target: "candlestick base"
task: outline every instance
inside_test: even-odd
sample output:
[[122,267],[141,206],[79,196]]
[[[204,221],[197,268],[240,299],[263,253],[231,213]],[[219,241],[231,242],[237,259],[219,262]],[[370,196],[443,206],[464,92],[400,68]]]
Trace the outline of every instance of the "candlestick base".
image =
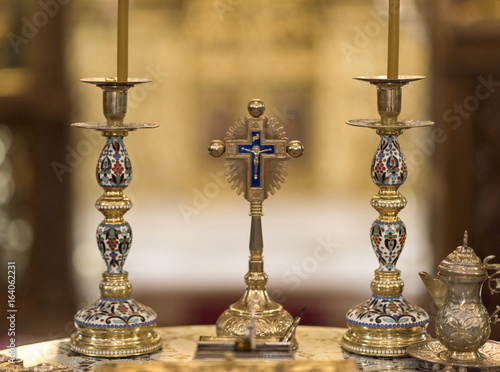
[[162,345],[160,337],[154,330],[157,317],[155,312],[150,308],[143,305],[131,298],[131,284],[128,280],[128,272],[120,274],[114,274],[104,273],[100,286],[101,298],[93,304],[78,311],[74,318],[77,331],[71,336],[70,345],[71,350],[85,355],[111,358],[146,354],[160,349]]
[[[293,318],[288,311],[284,310],[282,306],[274,301],[270,298],[266,289],[247,289],[241,299],[232,305],[220,315],[216,323],[216,332],[218,337],[242,337],[244,336],[250,322],[252,302],[254,307],[255,315],[255,334],[257,339],[274,338],[282,338],[293,322]],[[291,341],[291,346],[295,349],[298,345],[294,335]]]
[[407,356],[406,347],[414,343],[427,340],[429,336],[426,332],[426,328],[429,321],[429,316],[424,310],[408,302],[402,295],[404,283],[400,275],[400,271],[384,272],[379,269],[375,271],[375,279],[371,282],[372,297],[365,302],[354,307],[347,312],[346,319],[349,330],[344,334],[341,344],[342,348],[347,351],[370,356]]
[[429,336],[425,330],[430,318],[423,309],[411,304],[402,296],[381,296],[373,295],[369,300],[355,307],[348,312],[346,318],[349,330],[344,334],[341,345],[344,350],[358,354],[370,356],[407,356],[406,348],[414,343],[427,340]]
[[77,326],[78,332],[72,335],[70,341],[70,347],[72,351],[85,355],[94,357],[117,358],[140,355],[151,353],[161,349],[162,345],[160,336],[154,330],[156,323],[150,325],[128,329],[102,329],[94,327]]

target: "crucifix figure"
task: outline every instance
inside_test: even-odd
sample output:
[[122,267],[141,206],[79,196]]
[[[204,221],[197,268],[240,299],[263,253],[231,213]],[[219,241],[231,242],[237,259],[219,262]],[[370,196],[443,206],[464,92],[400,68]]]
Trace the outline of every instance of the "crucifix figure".
[[220,316],[216,324],[217,336],[221,337],[234,336],[243,336],[242,332],[250,321],[252,304],[255,310],[256,336],[261,337],[282,337],[293,321],[291,315],[269,297],[266,289],[267,277],[263,269],[263,243],[261,221],[263,201],[267,198],[269,191],[272,195],[280,187],[280,183],[284,182],[286,162],[290,157],[300,157],[303,152],[303,145],[298,141],[292,141],[287,144],[284,127],[275,120],[264,115],[265,106],[261,100],[252,100],[248,106],[249,116],[230,127],[224,142],[217,140],[211,142],[208,148],[209,154],[217,158],[225,154],[228,180],[239,195],[243,192],[245,197],[250,203],[251,228],[250,237],[250,252],[249,271],[245,277],[247,290],[240,300],[234,304]]
[[261,146],[260,141],[260,132],[252,132],[252,145],[238,145],[238,151],[240,155],[242,152],[247,152],[252,154],[253,162],[253,171],[252,187],[259,187],[260,185],[259,178],[260,154],[266,152],[272,151],[274,154],[274,145]]

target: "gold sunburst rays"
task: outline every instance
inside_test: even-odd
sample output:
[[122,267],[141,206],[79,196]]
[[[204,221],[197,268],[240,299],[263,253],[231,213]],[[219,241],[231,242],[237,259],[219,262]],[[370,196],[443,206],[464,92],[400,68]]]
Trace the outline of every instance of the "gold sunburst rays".
[[[232,188],[239,196],[242,192],[247,200],[249,196],[247,185],[252,185],[251,178],[257,178],[256,173],[248,170],[258,168],[260,172],[259,177],[261,181],[259,187],[264,190],[264,200],[268,196],[267,191],[273,195],[276,191],[281,189],[281,184],[285,182],[285,177],[288,175],[286,169],[288,167],[285,144],[288,139],[285,135],[285,127],[275,119],[266,116],[258,118],[262,121],[261,125],[256,125],[254,117],[247,117],[236,122],[229,128],[224,141],[229,144],[234,143],[238,145],[245,143],[249,144],[252,143],[252,135],[260,128],[263,135],[261,139],[262,145],[274,146],[274,152],[270,154],[263,152],[252,156],[248,156],[235,148],[236,151],[227,153],[225,165],[226,171],[225,175]],[[258,163],[252,167],[252,162]],[[241,162],[243,156],[246,161]],[[260,157],[256,161],[253,159]]]

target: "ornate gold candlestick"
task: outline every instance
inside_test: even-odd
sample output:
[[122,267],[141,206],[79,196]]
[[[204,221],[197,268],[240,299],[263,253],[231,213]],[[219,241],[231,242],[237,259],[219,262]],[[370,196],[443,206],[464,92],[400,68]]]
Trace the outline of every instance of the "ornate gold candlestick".
[[431,125],[431,121],[397,120],[401,110],[402,87],[410,82],[424,78],[419,76],[398,76],[399,58],[399,28],[400,0],[389,0],[388,51],[387,76],[378,76],[370,78],[361,77],[357,79],[369,82],[377,87],[377,105],[381,120],[350,120],[346,124],[374,129],[381,138],[371,166],[371,179],[381,190],[372,198],[371,205],[379,212],[379,216],[373,223],[370,231],[371,243],[380,265],[371,284],[372,296],[369,300],[356,306],[348,311],[346,317],[349,330],[344,335],[341,345],[345,350],[359,354],[373,356],[406,356],[406,346],[429,338],[426,329],[429,319],[428,314],[422,309],[413,305],[402,296],[404,284],[396,264],[406,241],[406,226],[397,215],[406,205],[406,199],[398,190],[407,178],[407,165],[397,137],[406,129]]
[[255,312],[255,333],[257,338],[283,337],[294,319],[282,306],[271,299],[266,289],[267,277],[263,269],[263,244],[261,220],[263,202],[268,196],[268,190],[272,195],[280,187],[280,183],[284,182],[286,162],[289,157],[300,157],[303,152],[303,146],[298,140],[287,143],[283,126],[274,119],[263,115],[266,108],[261,100],[252,100],[248,105],[249,116],[230,127],[224,142],[216,140],[211,142],[208,149],[211,156],[220,157],[225,153],[228,181],[233,183],[232,187],[239,194],[244,193],[244,197],[250,202],[251,229],[250,236],[250,251],[249,270],[245,277],[247,287],[244,295],[218,318],[216,325],[217,337],[243,336],[250,321],[252,302]]
[[407,178],[407,166],[397,138],[405,129],[433,125],[428,121],[397,121],[401,110],[401,87],[412,81],[421,79],[423,77],[414,76],[389,79],[385,77],[358,78],[376,85],[378,109],[381,120],[350,120],[346,124],[375,129],[381,140],[373,159],[371,170],[371,179],[381,190],[372,198],[371,205],[379,212],[379,216],[373,223],[370,232],[371,242],[380,265],[371,284],[372,296],[369,300],[349,310],[346,317],[349,330],[344,334],[341,346],[346,350],[358,354],[374,356],[406,356],[406,347],[416,342],[425,340],[429,337],[425,330],[429,320],[427,313],[422,309],[409,303],[402,295],[404,284],[396,264],[406,240],[406,226],[397,215],[406,205],[406,199],[398,190]]
[[131,131],[143,128],[156,128],[156,124],[124,123],[127,110],[127,92],[133,85],[149,82],[149,80],[128,78],[128,22],[129,0],[118,0],[117,78],[98,78],[81,80],[86,83],[94,84],[103,90],[103,109],[106,121],[101,123],[77,123],[72,125],[76,127],[98,130],[107,139],[98,161],[96,171],[97,182],[104,189],[104,193],[97,201],[95,206],[105,217],[97,229],[96,236],[98,247],[107,267],[100,285],[101,297],[95,303],[82,309],[76,313],[74,320],[77,332],[72,335],[70,341],[71,350],[85,355],[103,357],[120,357],[145,354],[158,350],[162,345],[160,337],[155,331],[157,315],[152,309],[137,302],[131,296],[132,285],[128,278],[128,273],[122,269],[132,244],[132,229],[122,216],[133,206],[130,200],[122,191],[129,185],[132,179],[132,167],[123,139]]
[[97,302],[78,311],[74,319],[77,330],[71,337],[70,346],[73,351],[86,355],[104,357],[120,357],[145,354],[158,350],[162,345],[160,337],[154,330],[156,326],[156,313],[150,308],[143,305],[131,298],[132,285],[128,278],[128,274],[123,267],[132,243],[132,231],[129,223],[124,220],[123,216],[132,206],[130,199],[122,193],[132,180],[132,166],[122,139],[130,132],[141,128],[155,128],[155,124],[122,123],[126,114],[128,89],[136,84],[148,82],[147,80],[130,80],[126,82],[118,82],[111,79],[90,79],[83,82],[95,84],[103,90],[103,102],[104,112],[107,122],[101,123],[77,123],[72,126],[83,128],[98,130],[106,137],[106,143],[98,160],[96,172],[97,181],[104,190],[104,194],[96,201],[96,208],[106,217],[98,226],[96,234],[98,247],[107,267],[100,285],[101,297]]

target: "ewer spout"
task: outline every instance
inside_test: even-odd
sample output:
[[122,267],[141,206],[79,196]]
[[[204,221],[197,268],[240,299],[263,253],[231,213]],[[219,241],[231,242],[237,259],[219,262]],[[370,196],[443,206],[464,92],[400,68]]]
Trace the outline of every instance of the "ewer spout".
[[440,308],[445,304],[448,294],[448,289],[445,283],[441,279],[437,277],[433,277],[425,272],[420,272],[419,275],[431,296],[437,307]]

